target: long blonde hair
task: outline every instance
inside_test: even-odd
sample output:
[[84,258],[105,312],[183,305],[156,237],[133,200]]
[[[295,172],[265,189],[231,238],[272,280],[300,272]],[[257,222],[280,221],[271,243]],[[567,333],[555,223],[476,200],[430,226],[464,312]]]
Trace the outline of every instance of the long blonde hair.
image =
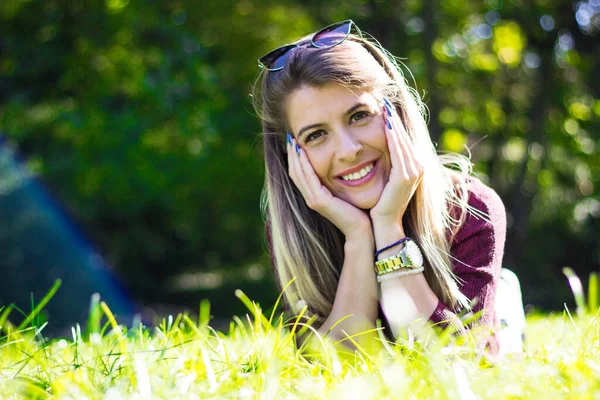
[[286,151],[286,133],[288,125],[285,107],[287,96],[302,86],[320,87],[333,82],[354,89],[380,92],[394,103],[424,167],[424,176],[407,209],[403,222],[406,233],[418,243],[424,255],[425,278],[434,292],[443,303],[456,308],[468,306],[468,300],[458,289],[456,278],[451,271],[450,245],[469,209],[465,178],[471,174],[472,163],[465,156],[454,154],[438,155],[429,135],[425,120],[426,108],[415,90],[409,87],[397,60],[374,40],[351,34],[343,43],[331,48],[317,48],[302,45],[308,42],[310,35],[296,42],[301,45],[290,53],[282,70],[259,73],[252,92],[255,109],[262,121],[266,175],[261,201],[261,208],[269,229],[272,256],[274,260],[279,287],[283,287],[295,276],[294,282],[285,291],[285,299],[294,312],[299,312],[298,304],[306,303],[319,325],[330,314],[334,300],[344,259],[344,237],[334,225],[307,206],[301,194],[289,176]]

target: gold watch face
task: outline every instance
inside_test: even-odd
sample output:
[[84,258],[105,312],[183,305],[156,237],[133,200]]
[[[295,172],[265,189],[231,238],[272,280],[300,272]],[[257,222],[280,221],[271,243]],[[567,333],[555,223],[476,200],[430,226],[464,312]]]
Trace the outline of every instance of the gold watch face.
[[419,267],[423,266],[423,257],[421,252],[418,246],[412,241],[408,241],[405,248],[407,257],[408,257],[411,262],[415,267]]

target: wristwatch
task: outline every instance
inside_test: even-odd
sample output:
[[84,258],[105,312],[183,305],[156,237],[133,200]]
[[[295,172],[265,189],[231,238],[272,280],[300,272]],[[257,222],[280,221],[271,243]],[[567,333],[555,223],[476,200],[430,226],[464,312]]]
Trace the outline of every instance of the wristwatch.
[[410,239],[405,242],[403,247],[398,254],[394,255],[383,260],[377,261],[375,264],[376,275],[378,276],[402,269],[417,269],[423,267],[423,256],[417,244]]

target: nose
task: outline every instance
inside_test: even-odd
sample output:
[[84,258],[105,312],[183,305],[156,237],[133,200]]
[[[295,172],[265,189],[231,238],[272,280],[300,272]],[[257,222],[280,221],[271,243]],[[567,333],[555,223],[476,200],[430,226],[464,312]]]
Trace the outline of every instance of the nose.
[[361,142],[352,132],[344,131],[338,135],[337,157],[340,162],[352,162],[356,160],[360,155],[363,149],[363,146]]

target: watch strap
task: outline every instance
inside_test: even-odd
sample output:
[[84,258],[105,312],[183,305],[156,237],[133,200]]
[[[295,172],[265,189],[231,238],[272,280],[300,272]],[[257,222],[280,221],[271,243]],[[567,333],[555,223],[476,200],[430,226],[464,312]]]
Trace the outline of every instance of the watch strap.
[[415,269],[420,267],[414,264],[406,254],[403,250],[400,253],[379,261],[375,262],[375,271],[378,276],[402,269]]

